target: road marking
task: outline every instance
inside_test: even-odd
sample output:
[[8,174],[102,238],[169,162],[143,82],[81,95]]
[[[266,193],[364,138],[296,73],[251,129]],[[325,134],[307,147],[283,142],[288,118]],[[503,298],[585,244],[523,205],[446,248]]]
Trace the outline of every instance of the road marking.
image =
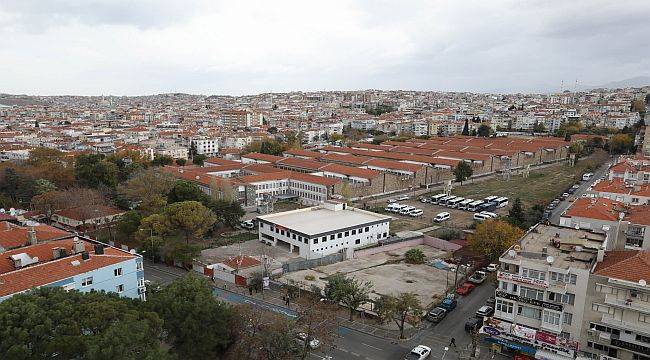
[[363,345],[377,350],[381,350],[380,351],[384,349],[382,349],[368,344],[362,343],[361,344]]

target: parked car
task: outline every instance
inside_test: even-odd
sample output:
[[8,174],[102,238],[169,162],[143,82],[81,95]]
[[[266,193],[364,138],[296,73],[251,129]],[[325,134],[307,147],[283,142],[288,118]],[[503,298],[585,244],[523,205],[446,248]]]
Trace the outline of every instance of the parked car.
[[401,195],[395,198],[397,199],[395,200],[400,201],[409,200],[410,198],[410,196],[406,195]]
[[570,195],[570,194],[565,192],[565,193],[562,194],[561,197],[562,200],[566,200]]
[[419,198],[420,202],[424,203],[428,203],[432,200],[427,196],[423,196]]
[[457,288],[456,292],[457,294],[466,296],[466,295],[470,294],[475,287],[475,285],[469,282],[466,282]]
[[[300,346],[304,345],[308,337],[306,333],[302,332],[300,332],[296,334],[296,341]],[[315,349],[319,347],[321,344],[319,340],[313,337],[309,337],[309,346],[311,349]]]
[[494,272],[498,270],[498,264],[490,263],[486,268],[487,271],[490,272]]
[[446,212],[441,212],[434,217],[434,221],[439,223],[450,219],[450,213]]
[[469,318],[465,324],[465,330],[469,332],[474,332],[478,331],[482,324],[482,319],[477,318],[475,317],[471,317],[473,318]]
[[247,221],[242,221],[240,224],[241,227],[248,230],[251,230],[255,228],[255,225],[253,221],[251,220],[245,220]]
[[398,201],[395,199],[391,198],[387,200],[388,205],[389,204],[395,203]]
[[423,345],[418,345],[409,352],[404,359],[407,360],[422,360],[426,359],[430,356],[431,352],[431,348]]
[[457,304],[457,300],[452,297],[446,297],[442,302],[439,307],[440,307],[446,310],[449,312],[456,308]]
[[485,220],[491,219],[491,217],[487,215],[480,213],[474,213],[473,217],[473,221],[474,220],[481,222]]
[[494,313],[494,308],[490,306],[486,305],[485,305],[480,308],[479,309],[475,314],[477,318],[481,318],[492,316]]
[[426,319],[432,322],[437,323],[441,321],[446,315],[447,314],[447,310],[441,307],[437,307],[428,312]]
[[482,284],[485,280],[487,278],[487,274],[485,272],[481,271],[476,271],[469,277],[468,281],[474,284]]
[[403,208],[399,211],[400,216],[401,215],[407,215],[412,211],[417,209],[413,206],[407,206]]
[[412,217],[417,217],[422,216],[424,212],[420,209],[414,209],[407,214]]
[[481,211],[480,214],[486,215],[492,218],[497,218],[498,216],[498,214],[492,212],[486,211]]

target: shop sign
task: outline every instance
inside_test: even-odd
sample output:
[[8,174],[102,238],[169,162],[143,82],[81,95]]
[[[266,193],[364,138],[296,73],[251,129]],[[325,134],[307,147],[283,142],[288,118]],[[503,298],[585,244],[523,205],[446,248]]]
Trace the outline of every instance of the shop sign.
[[488,326],[484,326],[483,328],[483,332],[493,336],[497,336],[501,334],[501,332],[497,329],[493,327]]
[[516,336],[518,336],[532,342],[535,340],[537,331],[520,325],[514,325],[512,328],[512,334]]
[[517,282],[536,286],[546,288],[550,287],[548,281],[536,279],[524,277],[520,275],[502,272],[498,272],[497,276],[499,279]]
[[535,339],[542,342],[554,345],[557,343],[557,336],[553,334],[541,331],[537,331]]
[[506,292],[501,291],[497,291],[495,296],[511,300],[529,304],[547,309],[556,311],[561,312],[563,311],[563,306],[561,305],[539,300],[516,295],[517,294],[510,294]]

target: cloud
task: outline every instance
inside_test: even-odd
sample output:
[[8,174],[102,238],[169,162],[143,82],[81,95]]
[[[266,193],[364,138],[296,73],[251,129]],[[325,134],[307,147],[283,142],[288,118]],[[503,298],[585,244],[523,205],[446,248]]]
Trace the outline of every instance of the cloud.
[[137,94],[176,91],[195,93],[245,94],[269,91],[384,88],[479,91],[531,91],[557,89],[561,81],[590,84],[649,74],[650,51],[644,44],[650,25],[642,19],[650,15],[650,7],[646,1],[630,1],[623,4],[595,0],[557,1],[353,1],[335,0],[324,2],[296,1],[139,1],[5,0],[0,5],[0,71],[3,75],[0,92],[102,94]]

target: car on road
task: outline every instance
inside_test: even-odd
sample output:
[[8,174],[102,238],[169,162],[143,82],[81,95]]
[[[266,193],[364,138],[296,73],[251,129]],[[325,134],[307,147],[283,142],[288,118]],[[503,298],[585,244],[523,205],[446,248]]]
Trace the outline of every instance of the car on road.
[[410,198],[410,196],[406,195],[401,195],[395,198],[397,199],[395,200],[400,201],[409,200]]
[[388,205],[389,204],[395,203],[398,201],[395,199],[391,198],[387,200]]
[[[298,344],[302,346],[308,338],[307,334],[303,332],[298,332],[295,337]],[[319,347],[320,347],[321,344],[319,340],[313,337],[309,337],[309,346],[311,349],[315,349]]]
[[561,197],[562,200],[566,200],[570,195],[570,194],[565,192],[565,193],[562,194]]
[[430,356],[431,352],[431,348],[423,345],[418,345],[409,352],[404,359],[407,360],[422,360],[426,359]]
[[448,311],[449,312],[456,308],[457,304],[457,300],[455,298],[451,297],[446,297],[439,306],[440,307]]
[[434,323],[438,323],[439,322],[446,316],[447,312],[447,310],[441,307],[437,307],[428,312],[427,316],[426,314],[426,319]]
[[460,295],[464,295],[465,296],[471,293],[475,287],[475,285],[469,282],[466,282],[456,289],[456,293]]
[[465,324],[465,330],[469,332],[474,332],[478,331],[482,324],[482,319],[477,318],[475,317],[471,317],[473,318],[469,318]]
[[423,210],[419,209],[416,208],[408,213],[409,216],[414,217],[418,217],[423,215],[424,214]]
[[253,221],[251,220],[245,220],[247,221],[242,221],[240,224],[241,227],[245,229],[250,230],[254,229],[255,225]]
[[475,314],[477,318],[482,318],[492,316],[494,313],[494,308],[490,306],[486,305],[485,305],[480,308],[479,309]]
[[583,181],[587,181],[595,174],[591,173],[585,173],[586,174],[583,174],[582,179]]
[[434,221],[439,223],[450,219],[450,213],[446,212],[441,212],[434,217]]
[[490,263],[486,268],[487,271],[490,272],[494,272],[498,270],[498,264]]
[[486,280],[487,276],[487,274],[485,272],[481,271],[476,271],[469,277],[468,281],[472,283],[473,284],[477,284],[477,285],[481,284]]

